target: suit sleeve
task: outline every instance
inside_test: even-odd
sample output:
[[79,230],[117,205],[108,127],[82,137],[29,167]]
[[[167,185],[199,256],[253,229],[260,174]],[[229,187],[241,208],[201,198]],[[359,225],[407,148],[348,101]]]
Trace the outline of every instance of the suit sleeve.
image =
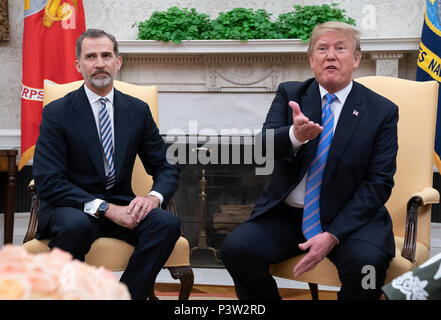
[[66,141],[63,128],[57,116],[56,109],[51,103],[43,109],[40,134],[36,144],[33,165],[33,173],[36,189],[38,194],[41,199],[56,206],[73,207],[82,210],[85,202],[95,199],[95,197],[73,184],[69,179],[67,174],[68,170],[68,155]]
[[398,113],[398,107],[394,106],[387,115],[376,135],[368,166],[363,180],[350,199],[343,208],[337,215],[326,230],[338,238],[340,242],[345,240],[349,235],[369,222],[381,209],[389,198],[394,184],[393,176],[396,170],[396,157],[398,149],[397,133]]
[[266,119],[263,125],[262,131],[256,138],[256,143],[262,144],[263,152],[264,155],[269,156],[266,154],[272,150],[266,150],[266,146],[271,145],[271,143],[266,139],[274,139],[274,160],[282,160],[293,161],[293,147],[289,136],[289,132],[291,125],[288,120],[293,115],[289,113],[290,108],[288,104],[289,101],[283,84],[280,84],[276,93],[276,95],[267,114]]
[[161,194],[164,199],[161,207],[165,207],[176,191],[179,177],[179,170],[178,166],[168,162],[166,156],[166,146],[153,119],[148,105],[146,105],[144,109],[146,113],[145,116],[146,119],[141,147],[138,153],[147,173],[153,177],[154,184],[153,182],[152,190]]

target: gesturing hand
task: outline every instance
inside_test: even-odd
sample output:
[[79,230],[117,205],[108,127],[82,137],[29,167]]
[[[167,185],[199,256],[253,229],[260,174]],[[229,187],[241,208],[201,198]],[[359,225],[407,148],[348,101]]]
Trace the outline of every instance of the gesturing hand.
[[317,137],[322,131],[323,127],[318,124],[311,121],[302,113],[298,104],[293,101],[289,101],[288,105],[292,108],[293,112],[294,135],[296,139],[300,142],[304,142],[308,140],[311,140]]

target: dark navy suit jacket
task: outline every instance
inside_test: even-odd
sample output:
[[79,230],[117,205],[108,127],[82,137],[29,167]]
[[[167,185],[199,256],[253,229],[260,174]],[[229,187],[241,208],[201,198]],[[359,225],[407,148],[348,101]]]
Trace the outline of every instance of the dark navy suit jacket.
[[50,210],[46,210],[47,204],[60,207],[72,207],[83,211],[84,203],[99,198],[117,204],[126,205],[135,197],[131,188],[131,179],[135,158],[138,154],[147,172],[153,177],[154,183],[152,189],[162,194],[164,198],[163,208],[176,191],[179,174],[177,166],[169,164],[166,160],[166,147],[154,122],[148,105],[144,102],[114,89],[114,140],[116,180],[114,187],[107,191],[105,187],[105,173],[102,147],[91,107],[83,87],[82,87],[47,105],[43,110],[40,132],[36,145],[33,163],[33,173],[36,189],[41,201],[39,213],[39,228],[44,228],[51,214]]
[[[322,229],[334,235],[342,242],[349,238],[368,241],[383,248],[387,253],[394,255],[395,247],[390,216],[384,205],[389,197],[394,183],[393,176],[396,170],[398,107],[390,101],[358,83],[354,82],[343,108],[334,134],[325,169],[320,196],[321,219]],[[269,183],[258,200],[251,215],[252,219],[266,212],[284,200],[298,184],[306,173],[316,150],[318,138],[310,141],[294,152],[289,136],[289,129],[292,124],[292,110],[287,103],[291,100],[298,102],[303,113],[311,120],[321,124],[321,110],[322,106],[318,83],[314,78],[303,82],[289,82],[281,83],[263,126],[262,137],[266,140],[266,129],[274,129],[275,142],[274,153],[275,162],[272,176]]]

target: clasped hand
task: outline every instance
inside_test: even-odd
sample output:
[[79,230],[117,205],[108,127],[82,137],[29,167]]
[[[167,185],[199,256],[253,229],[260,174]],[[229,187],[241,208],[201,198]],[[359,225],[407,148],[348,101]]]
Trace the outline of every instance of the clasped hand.
[[141,197],[139,196],[132,200],[128,206],[120,206],[113,204],[109,204],[109,208],[105,216],[115,223],[119,225],[129,229],[133,229],[154,209],[159,207],[160,199],[154,196],[150,195],[146,197]]

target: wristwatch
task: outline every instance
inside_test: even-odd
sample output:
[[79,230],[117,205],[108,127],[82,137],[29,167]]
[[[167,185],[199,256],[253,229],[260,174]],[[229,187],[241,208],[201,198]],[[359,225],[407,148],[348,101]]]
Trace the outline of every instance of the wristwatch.
[[95,214],[95,217],[99,218],[103,218],[106,211],[108,210],[109,206],[108,202],[104,201],[102,201],[102,202],[99,206]]

